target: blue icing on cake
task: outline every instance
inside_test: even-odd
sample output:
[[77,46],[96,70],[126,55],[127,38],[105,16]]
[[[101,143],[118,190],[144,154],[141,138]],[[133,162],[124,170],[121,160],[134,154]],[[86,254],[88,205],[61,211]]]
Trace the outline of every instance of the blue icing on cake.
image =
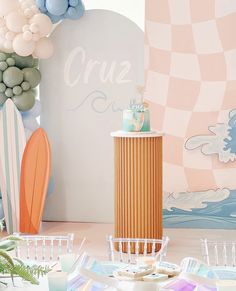
[[149,109],[144,105],[146,104],[138,104],[132,103],[129,108],[123,111],[123,130],[129,132],[146,132],[150,131],[150,114]]

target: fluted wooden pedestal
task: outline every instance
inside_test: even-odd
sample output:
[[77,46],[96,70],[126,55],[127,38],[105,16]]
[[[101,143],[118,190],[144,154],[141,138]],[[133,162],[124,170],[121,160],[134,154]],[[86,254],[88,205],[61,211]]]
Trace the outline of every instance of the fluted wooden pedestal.
[[116,132],[111,134],[114,138],[115,148],[115,237],[134,238],[162,238],[162,150],[162,136],[157,133],[143,134],[132,133]]

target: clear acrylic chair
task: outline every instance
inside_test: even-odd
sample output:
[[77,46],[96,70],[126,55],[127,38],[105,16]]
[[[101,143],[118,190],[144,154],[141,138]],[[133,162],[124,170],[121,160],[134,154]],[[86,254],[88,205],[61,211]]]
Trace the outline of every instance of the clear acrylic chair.
[[41,235],[24,235],[17,233],[13,235],[22,239],[19,243],[15,250],[15,254],[17,258],[30,260],[34,260],[42,262],[55,261],[59,260],[59,256],[66,253],[71,253],[73,250],[74,234],[70,233],[66,235],[45,236]]
[[161,239],[157,239],[135,238],[115,238],[111,235],[107,236],[108,248],[108,252],[109,260],[114,261],[118,261],[128,263],[136,263],[136,258],[143,256],[149,256],[154,258],[158,261],[163,261],[164,257],[166,256],[169,239],[168,237],[164,237]]
[[221,266],[236,267],[236,241],[213,241],[206,239],[202,239],[201,242],[203,260],[205,261],[207,265],[212,266]]

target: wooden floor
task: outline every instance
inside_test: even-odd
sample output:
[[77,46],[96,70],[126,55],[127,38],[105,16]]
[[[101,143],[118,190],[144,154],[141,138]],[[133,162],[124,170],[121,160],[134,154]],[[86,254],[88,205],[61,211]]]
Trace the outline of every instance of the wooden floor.
[[[201,259],[200,239],[204,238],[220,240],[236,240],[236,230],[217,230],[189,229],[165,229],[163,234],[170,238],[170,241],[168,251],[168,261],[178,263],[186,256],[193,256]],[[84,236],[87,238],[85,249],[88,253],[102,259],[107,259],[107,252],[106,235],[113,234],[113,224],[80,223],[51,222],[50,222],[44,222],[42,226],[41,233],[46,234],[58,234],[75,233],[75,246],[77,246]]]

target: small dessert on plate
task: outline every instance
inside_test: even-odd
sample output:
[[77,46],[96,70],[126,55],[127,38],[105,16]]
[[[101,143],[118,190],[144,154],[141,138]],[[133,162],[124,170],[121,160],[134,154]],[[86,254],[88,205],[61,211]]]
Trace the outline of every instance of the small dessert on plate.
[[150,274],[154,271],[153,267],[145,266],[140,266],[134,265],[136,266],[130,266],[123,268],[121,268],[117,270],[113,273],[114,277],[125,280],[142,280],[143,277]]
[[150,274],[143,277],[143,281],[152,282],[158,282],[163,281],[168,279],[168,275],[164,274],[161,274],[154,272]]
[[172,263],[166,262],[157,262],[155,265],[155,271],[160,274],[165,274],[169,276],[169,277],[173,277],[179,275],[181,271],[181,270],[180,266],[177,265]]

